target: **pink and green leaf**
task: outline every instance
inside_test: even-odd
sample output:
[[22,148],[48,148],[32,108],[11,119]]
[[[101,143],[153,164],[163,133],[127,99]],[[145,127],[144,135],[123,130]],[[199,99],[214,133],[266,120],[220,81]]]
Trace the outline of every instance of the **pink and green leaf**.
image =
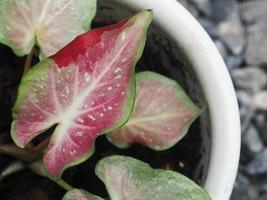
[[66,193],[62,200],[105,200],[103,199],[102,198],[89,193],[87,191],[80,189],[74,189]]
[[20,85],[18,97],[15,105],[13,109],[12,138],[18,146],[24,147],[34,138],[44,131],[57,124],[44,157],[44,164],[48,174],[52,178],[58,178],[66,168],[77,164],[85,160],[90,157],[94,150],[94,142],[97,136],[110,131],[123,125],[128,119],[132,110],[135,92],[134,72],[135,64],[139,59],[144,47],[147,29],[152,19],[152,15],[151,11],[144,11],[131,18],[115,25],[93,30],[80,36],[54,56],[49,59],[45,59],[34,67],[24,76]]
[[50,56],[57,52],[79,35],[87,31],[90,27],[91,22],[96,13],[96,0],[59,0],[55,1],[49,0],[0,0],[0,42],[12,48],[15,53],[20,56],[26,55],[30,53],[34,45],[37,44],[40,48],[41,52],[40,57],[42,58]]
[[133,158],[122,156],[112,156],[103,159],[96,165],[96,174],[104,183],[112,200],[164,200],[162,199],[171,200],[179,200],[183,199],[188,200],[211,200],[207,192],[191,180],[177,172],[171,171],[170,170],[154,169],[147,164]]
[[194,105],[183,89],[173,80],[153,72],[142,72],[136,75],[136,99],[134,109],[130,119],[122,128],[115,130],[108,135],[108,139],[117,146],[123,148],[129,147],[133,143],[140,143],[155,150],[162,150],[170,148],[185,136],[191,124],[199,115],[201,111],[198,107]]

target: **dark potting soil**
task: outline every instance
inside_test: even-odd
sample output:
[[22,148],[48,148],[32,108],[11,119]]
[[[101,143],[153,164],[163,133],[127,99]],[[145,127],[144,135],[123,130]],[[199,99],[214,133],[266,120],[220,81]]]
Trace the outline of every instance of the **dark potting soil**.
[[[117,154],[129,156],[139,159],[148,163],[155,168],[161,168],[174,170],[182,173],[192,179],[194,172],[201,158],[200,154],[201,142],[201,138],[199,133],[200,127],[198,119],[191,127],[186,137],[171,149],[165,151],[157,152],[140,145],[133,145],[131,148],[123,150],[115,147],[106,140],[105,136],[99,137],[96,141],[96,150],[94,155],[85,162],[79,165],[65,171],[63,178],[73,186],[77,188],[83,188],[88,191],[103,197],[107,197],[107,193],[104,186],[94,173],[94,169],[97,162],[104,157]],[[22,75],[25,58],[16,57],[11,50],[7,47],[0,45],[0,143],[12,143],[9,132],[12,119],[11,110],[16,98],[18,85]],[[52,181],[48,179],[35,174],[31,171],[26,169],[11,175],[0,181],[0,200],[59,200],[64,195],[65,191]],[[0,154],[0,172],[17,159],[12,157]],[[146,69],[142,67],[144,65],[139,64],[137,71],[142,71]],[[145,57],[140,63],[149,63]],[[149,51],[147,48],[144,55]]]

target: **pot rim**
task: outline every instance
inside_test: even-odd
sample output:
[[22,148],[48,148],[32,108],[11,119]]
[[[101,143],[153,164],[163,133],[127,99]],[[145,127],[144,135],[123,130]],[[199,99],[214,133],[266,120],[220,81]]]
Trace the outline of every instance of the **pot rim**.
[[198,78],[203,89],[204,94],[208,104],[211,123],[211,152],[208,169],[207,176],[205,183],[205,188],[214,200],[228,200],[231,195],[237,173],[239,160],[241,135],[240,126],[239,110],[234,88],[227,68],[219,52],[210,37],[202,27],[192,15],[176,0],[112,0],[119,3],[137,10],[148,9],[152,9],[154,14],[154,21],[166,32],[172,37],[194,70]]

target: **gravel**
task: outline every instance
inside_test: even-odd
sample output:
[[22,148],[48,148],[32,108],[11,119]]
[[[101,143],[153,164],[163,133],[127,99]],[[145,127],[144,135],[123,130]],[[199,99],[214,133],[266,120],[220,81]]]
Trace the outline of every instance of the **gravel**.
[[248,150],[254,155],[260,152],[264,149],[264,145],[262,140],[258,132],[258,131],[254,125],[250,125],[244,134],[242,138],[242,142],[246,145]]
[[252,24],[257,23],[260,21],[266,21],[267,19],[267,5],[266,0],[249,0],[251,1],[247,1],[241,4],[241,17],[244,22],[248,25]]
[[267,122],[266,124],[267,120],[267,113],[265,112],[261,112],[263,113],[258,113],[254,118],[254,123],[256,127],[259,130],[263,130],[259,132],[260,135],[262,140],[266,147],[267,145]]
[[267,111],[267,90],[263,91],[261,91],[255,95],[254,94],[253,100],[254,106],[258,109],[264,110]]
[[233,81],[235,84],[237,90],[244,90],[250,93],[251,94],[255,94],[262,90],[266,85],[267,83],[267,77],[264,71],[260,67],[256,66],[247,66],[243,68],[237,68],[233,70],[232,70],[231,74],[232,74]]
[[257,189],[252,185],[251,185],[250,181],[246,176],[241,173],[239,173],[237,177],[237,178],[235,186],[236,189],[234,190],[232,195],[232,199],[247,200],[254,200],[258,197],[257,193]]
[[266,38],[267,32],[267,20],[264,20],[259,23],[249,26],[247,32],[248,30],[248,35],[247,46],[245,51],[245,55],[244,55],[246,63],[250,65],[260,65],[267,64],[267,42]]
[[267,172],[267,148],[263,150],[262,151],[255,155],[254,159],[247,164],[245,168],[245,171],[250,175],[259,175],[266,174]]
[[222,55],[228,67],[234,83],[240,108],[240,114],[242,126],[242,145],[240,162],[238,175],[231,200],[267,200],[267,36],[267,0],[183,0],[183,4],[189,9],[211,36]]

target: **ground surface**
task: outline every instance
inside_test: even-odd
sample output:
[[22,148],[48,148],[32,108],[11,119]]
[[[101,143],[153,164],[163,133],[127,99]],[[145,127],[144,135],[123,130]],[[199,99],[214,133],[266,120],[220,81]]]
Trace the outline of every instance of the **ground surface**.
[[240,112],[242,124],[242,142],[241,157],[238,176],[231,200],[267,200],[267,102],[267,8],[267,0],[180,0],[201,23],[212,37],[218,48],[225,59],[234,82],[240,107]]

